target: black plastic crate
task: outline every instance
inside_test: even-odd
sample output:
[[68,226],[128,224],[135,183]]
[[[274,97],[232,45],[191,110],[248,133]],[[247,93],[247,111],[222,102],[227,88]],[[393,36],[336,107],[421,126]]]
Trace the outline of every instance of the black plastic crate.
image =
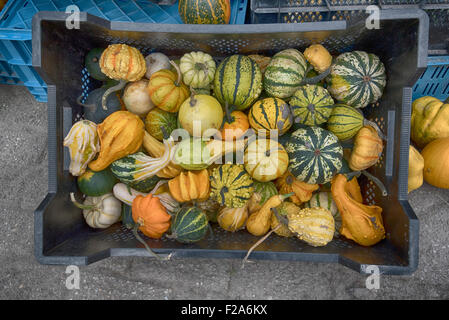
[[[388,80],[384,95],[378,105],[364,108],[365,115],[380,126],[389,137],[379,163],[369,170],[388,187],[388,196],[383,197],[378,189],[367,180],[360,179],[365,203],[382,205],[387,238],[373,247],[362,247],[343,237],[336,238],[325,247],[314,248],[297,239],[288,239],[273,235],[251,254],[251,259],[267,259],[324,262],[337,262],[360,272],[365,272],[368,265],[377,265],[384,274],[409,274],[416,270],[418,263],[418,220],[407,200],[408,157],[412,87],[425,69],[427,62],[428,17],[422,10],[383,11],[382,30],[367,30],[359,25],[347,25],[345,21],[295,24],[247,25],[240,26],[226,25],[166,25],[111,22],[86,14],[81,14],[81,30],[68,30],[65,26],[66,13],[40,12],[33,19],[33,64],[48,85],[48,126],[49,192],[35,212],[35,256],[42,264],[87,264],[112,256],[149,256],[144,248],[125,227],[118,223],[105,230],[95,230],[88,227],[79,209],[72,205],[69,198],[69,192],[77,192],[76,180],[68,172],[69,159],[62,142],[72,123],[83,116],[75,98],[92,89],[92,83],[83,71],[83,57],[90,48],[116,43],[125,43],[137,47],[144,53],[154,49],[175,58],[193,50],[205,51],[219,58],[236,53],[246,54],[255,53],[271,55],[283,49],[294,47],[302,50],[313,42],[320,42],[334,54],[353,49],[363,50],[377,54],[386,65]],[[174,253],[174,257],[242,258],[258,238],[245,231],[230,233],[215,227],[212,235],[197,243],[186,245],[164,237],[159,240],[145,239],[156,252],[163,254]]]

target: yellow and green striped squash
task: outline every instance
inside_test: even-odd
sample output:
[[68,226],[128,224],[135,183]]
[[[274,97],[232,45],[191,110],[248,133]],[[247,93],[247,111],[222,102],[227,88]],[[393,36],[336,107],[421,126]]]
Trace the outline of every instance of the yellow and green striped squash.
[[291,112],[288,104],[284,101],[278,98],[266,98],[256,102],[251,108],[248,115],[249,123],[256,133],[259,133],[265,130],[264,135],[269,136],[271,130],[277,130],[279,136],[282,135],[289,130],[293,123],[292,113]]
[[178,8],[179,14],[183,22],[187,24],[228,24],[230,19],[231,11],[230,0],[179,0]]
[[228,104],[230,107],[233,106],[238,110],[244,110],[251,106],[260,95],[262,91],[262,76],[259,66],[250,58],[243,55],[234,55],[224,59],[219,65],[215,73],[214,82],[214,93],[216,97],[222,105]]
[[338,235],[342,223],[342,219],[335,202],[332,197],[331,192],[319,192],[314,194],[313,194],[312,198],[307,202],[304,205],[305,208],[312,208],[319,207],[324,208],[330,211],[334,219],[335,225],[335,235]]
[[316,126],[326,122],[331,114],[334,104],[332,97],[326,89],[317,85],[305,85],[296,90],[289,102],[296,122],[309,126]]
[[364,118],[362,114],[357,109],[347,105],[341,104],[335,105],[329,118],[327,122],[327,129],[333,133],[337,136],[339,140],[343,141],[351,138],[355,136],[359,130],[363,127],[364,123]]
[[204,238],[208,230],[208,219],[206,213],[201,209],[197,207],[193,206],[191,207],[184,207],[179,210],[176,215],[171,225],[171,237],[182,243],[191,243],[199,241]]
[[358,108],[365,108],[368,104],[375,103],[382,96],[386,83],[386,75],[384,65],[376,55],[362,51],[353,51],[340,54],[334,61],[331,67],[330,75],[326,79],[328,86],[327,88],[333,98],[339,102]]

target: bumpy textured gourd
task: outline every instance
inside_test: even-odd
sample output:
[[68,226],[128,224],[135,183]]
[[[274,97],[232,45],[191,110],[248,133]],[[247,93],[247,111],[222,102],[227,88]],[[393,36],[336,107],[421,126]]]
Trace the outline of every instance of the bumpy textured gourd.
[[290,193],[294,194],[289,198],[293,203],[299,205],[309,200],[312,196],[313,192],[319,188],[318,184],[309,184],[301,181],[295,178],[291,173],[287,171],[283,176],[276,180],[276,186],[281,194]]
[[128,111],[117,111],[109,116],[100,124],[97,127],[98,136],[100,141],[100,150],[97,159],[89,163],[89,168],[95,171],[100,171],[105,169],[113,162],[127,155],[137,152],[142,144],[144,133],[144,123],[138,116]]
[[188,202],[193,200],[197,200],[201,201],[206,200],[209,196],[210,189],[209,176],[207,169],[204,169],[200,171],[188,171],[180,173],[178,176],[172,179],[168,183],[169,189],[172,196],[179,202]]
[[93,160],[96,155],[100,150],[100,143],[98,137],[96,124],[88,120],[81,120],[74,124],[67,135],[64,139],[63,145],[69,148],[69,151],[71,160],[69,168],[70,173],[74,176],[81,176],[86,170],[87,165]]
[[411,144],[409,151],[408,182],[408,193],[419,188],[423,183],[424,158],[422,156]]
[[354,139],[354,145],[348,162],[351,170],[358,171],[364,170],[376,164],[383,150],[383,143],[379,136],[377,132],[373,127],[369,126],[364,126],[356,135]]
[[308,47],[304,52],[304,56],[306,59],[313,67],[317,72],[321,73],[327,70],[331,65],[332,61],[332,57],[326,48],[320,44],[313,44]]
[[412,104],[411,124],[411,138],[419,148],[423,148],[427,144],[435,139],[449,137],[449,101],[443,102],[433,97],[425,96],[415,100]]
[[284,217],[288,220],[288,215],[296,214],[300,209],[300,207],[291,202],[284,201],[282,204],[277,207],[272,209],[271,222],[271,230],[278,235],[284,237],[293,237],[295,234],[288,228],[288,224],[284,224],[278,220],[277,215]]
[[179,0],[178,9],[179,14],[182,20],[186,24],[228,24],[230,19],[231,13],[231,7],[230,0]]
[[210,178],[210,182],[211,190],[210,197],[214,199],[223,206],[231,208],[236,208],[245,206],[254,192],[253,181],[249,174],[244,170],[243,165],[225,164],[213,169]]
[[356,201],[353,197],[350,196],[346,190],[346,186],[348,182],[346,176],[342,174],[339,174],[333,179],[331,188],[332,196],[342,217],[342,226],[339,233],[348,238],[363,246],[372,246],[385,238],[385,230],[383,225],[382,212],[382,208],[374,205],[368,206]]
[[108,193],[104,195],[97,197],[88,197],[84,200],[83,204],[78,203],[75,198],[74,193],[70,193],[70,197],[73,204],[77,207],[83,210],[83,215],[87,224],[93,228],[97,228],[104,229],[119,221],[121,214],[122,205],[120,201],[114,197],[112,193]]
[[226,208],[221,209],[217,216],[217,221],[221,228],[227,231],[234,232],[244,228],[246,221],[248,217],[248,205],[240,208]]
[[[341,216],[336,205],[334,199],[333,201],[331,192],[319,192],[314,194],[313,194],[312,198],[307,202],[304,205],[305,208],[310,208],[319,207],[324,208],[330,211],[334,219],[335,225],[335,235],[338,236],[342,221]],[[353,185],[353,183],[348,183],[348,185]],[[352,180],[357,181],[357,178]],[[360,202],[363,200],[361,198]]]

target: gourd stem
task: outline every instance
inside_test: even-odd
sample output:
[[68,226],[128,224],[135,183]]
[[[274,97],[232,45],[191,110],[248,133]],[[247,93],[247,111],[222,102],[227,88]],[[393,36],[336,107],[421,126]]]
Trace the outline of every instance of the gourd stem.
[[364,119],[363,122],[364,125],[369,125],[373,127],[377,132],[379,136],[381,139],[386,141],[387,139],[387,138],[380,129],[376,123],[366,119]]
[[136,223],[133,229],[133,233],[137,240],[143,244],[145,248],[150,254],[151,255],[160,261],[165,260],[169,260],[171,256],[170,254],[167,258],[163,258],[151,250],[151,249],[148,245],[140,236],[137,231],[140,224],[138,223]]
[[161,131],[163,135],[163,139],[166,140],[170,137],[170,136],[165,127],[164,126],[160,126]]
[[190,101],[190,107],[195,107],[195,106],[197,102],[197,100],[195,98],[196,93],[194,89],[195,88],[190,87],[191,94]]
[[95,109],[96,105],[94,104],[85,104],[81,102],[81,100],[83,97],[82,95],[78,97],[76,101],[77,104],[85,108],[94,109]]
[[225,105],[225,112],[226,118],[228,123],[231,124],[232,122],[231,116],[229,110],[228,102],[226,100]]
[[89,210],[98,209],[98,206],[94,205],[87,205],[81,204],[78,202],[76,200],[73,191],[71,194],[70,192],[70,197],[73,204],[77,207],[83,210]]
[[173,61],[171,60],[168,62],[176,69],[177,75],[178,77],[176,82],[175,83],[175,84],[178,88],[181,84],[182,78],[181,79],[182,75],[178,65]]
[[275,215],[280,224],[282,224],[286,226],[288,226],[288,219],[285,217],[280,215],[277,209],[278,208],[271,208],[271,209]]
[[292,176],[290,175],[288,175],[286,179],[287,180],[285,180],[288,185],[291,185],[293,182],[294,181]]
[[309,78],[304,78],[302,82],[301,81],[301,85],[308,84],[315,84],[319,82],[325,78],[330,74],[331,69],[330,67],[327,69],[322,73],[317,76]]
[[384,184],[376,177],[365,170],[362,170],[361,173],[367,177],[369,179],[375,183],[378,188],[382,191],[382,195],[385,196],[389,195],[388,194],[387,190]]
[[293,192],[290,193],[281,195],[279,195],[279,197],[281,200],[282,201],[283,201],[288,198],[296,194]]
[[277,226],[260,239],[249,249],[245,257],[242,262],[241,268],[243,269],[246,262],[247,262],[250,255],[254,249],[267,239],[271,234],[279,228],[280,228],[281,224],[278,224]]
[[150,194],[152,194],[156,193],[158,189],[168,182],[167,180],[162,180],[158,181],[154,188],[150,191]]
[[102,97],[102,106],[103,110],[108,110],[106,103],[107,101],[108,96],[113,92],[118,91],[124,88],[127,82],[126,80],[121,79],[117,85],[113,86],[106,90]]

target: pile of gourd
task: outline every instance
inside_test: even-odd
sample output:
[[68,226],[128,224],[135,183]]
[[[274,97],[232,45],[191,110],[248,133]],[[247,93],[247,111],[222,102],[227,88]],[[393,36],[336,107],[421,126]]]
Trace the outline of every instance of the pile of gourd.
[[280,51],[272,57],[257,55],[232,55],[217,63],[212,56],[203,52],[189,52],[174,62],[162,53],[152,53],[145,58],[138,49],[124,44],[114,44],[105,49],[93,49],[86,55],[86,67],[91,77],[104,82],[103,86],[92,91],[84,102],[79,97],[78,102],[84,109],[85,119],[75,123],[63,143],[69,148],[71,158],[70,173],[77,178],[78,188],[85,198],[82,204],[71,194],[71,201],[82,210],[88,225],[94,228],[106,228],[119,221],[133,229],[135,235],[141,240],[137,230],[154,240],[165,236],[184,243],[192,243],[204,238],[213,222],[231,233],[245,228],[251,235],[267,237],[273,232],[282,237],[296,237],[313,246],[324,246],[339,234],[364,246],[374,245],[385,237],[380,206],[364,205],[357,178],[362,172],[381,186],[381,182],[365,170],[376,164],[383,150],[383,135],[375,124],[365,119],[361,109],[381,98],[386,82],[385,67],[376,55],[360,51],[347,52],[334,57],[320,44],[311,45],[303,53],[293,48]]

